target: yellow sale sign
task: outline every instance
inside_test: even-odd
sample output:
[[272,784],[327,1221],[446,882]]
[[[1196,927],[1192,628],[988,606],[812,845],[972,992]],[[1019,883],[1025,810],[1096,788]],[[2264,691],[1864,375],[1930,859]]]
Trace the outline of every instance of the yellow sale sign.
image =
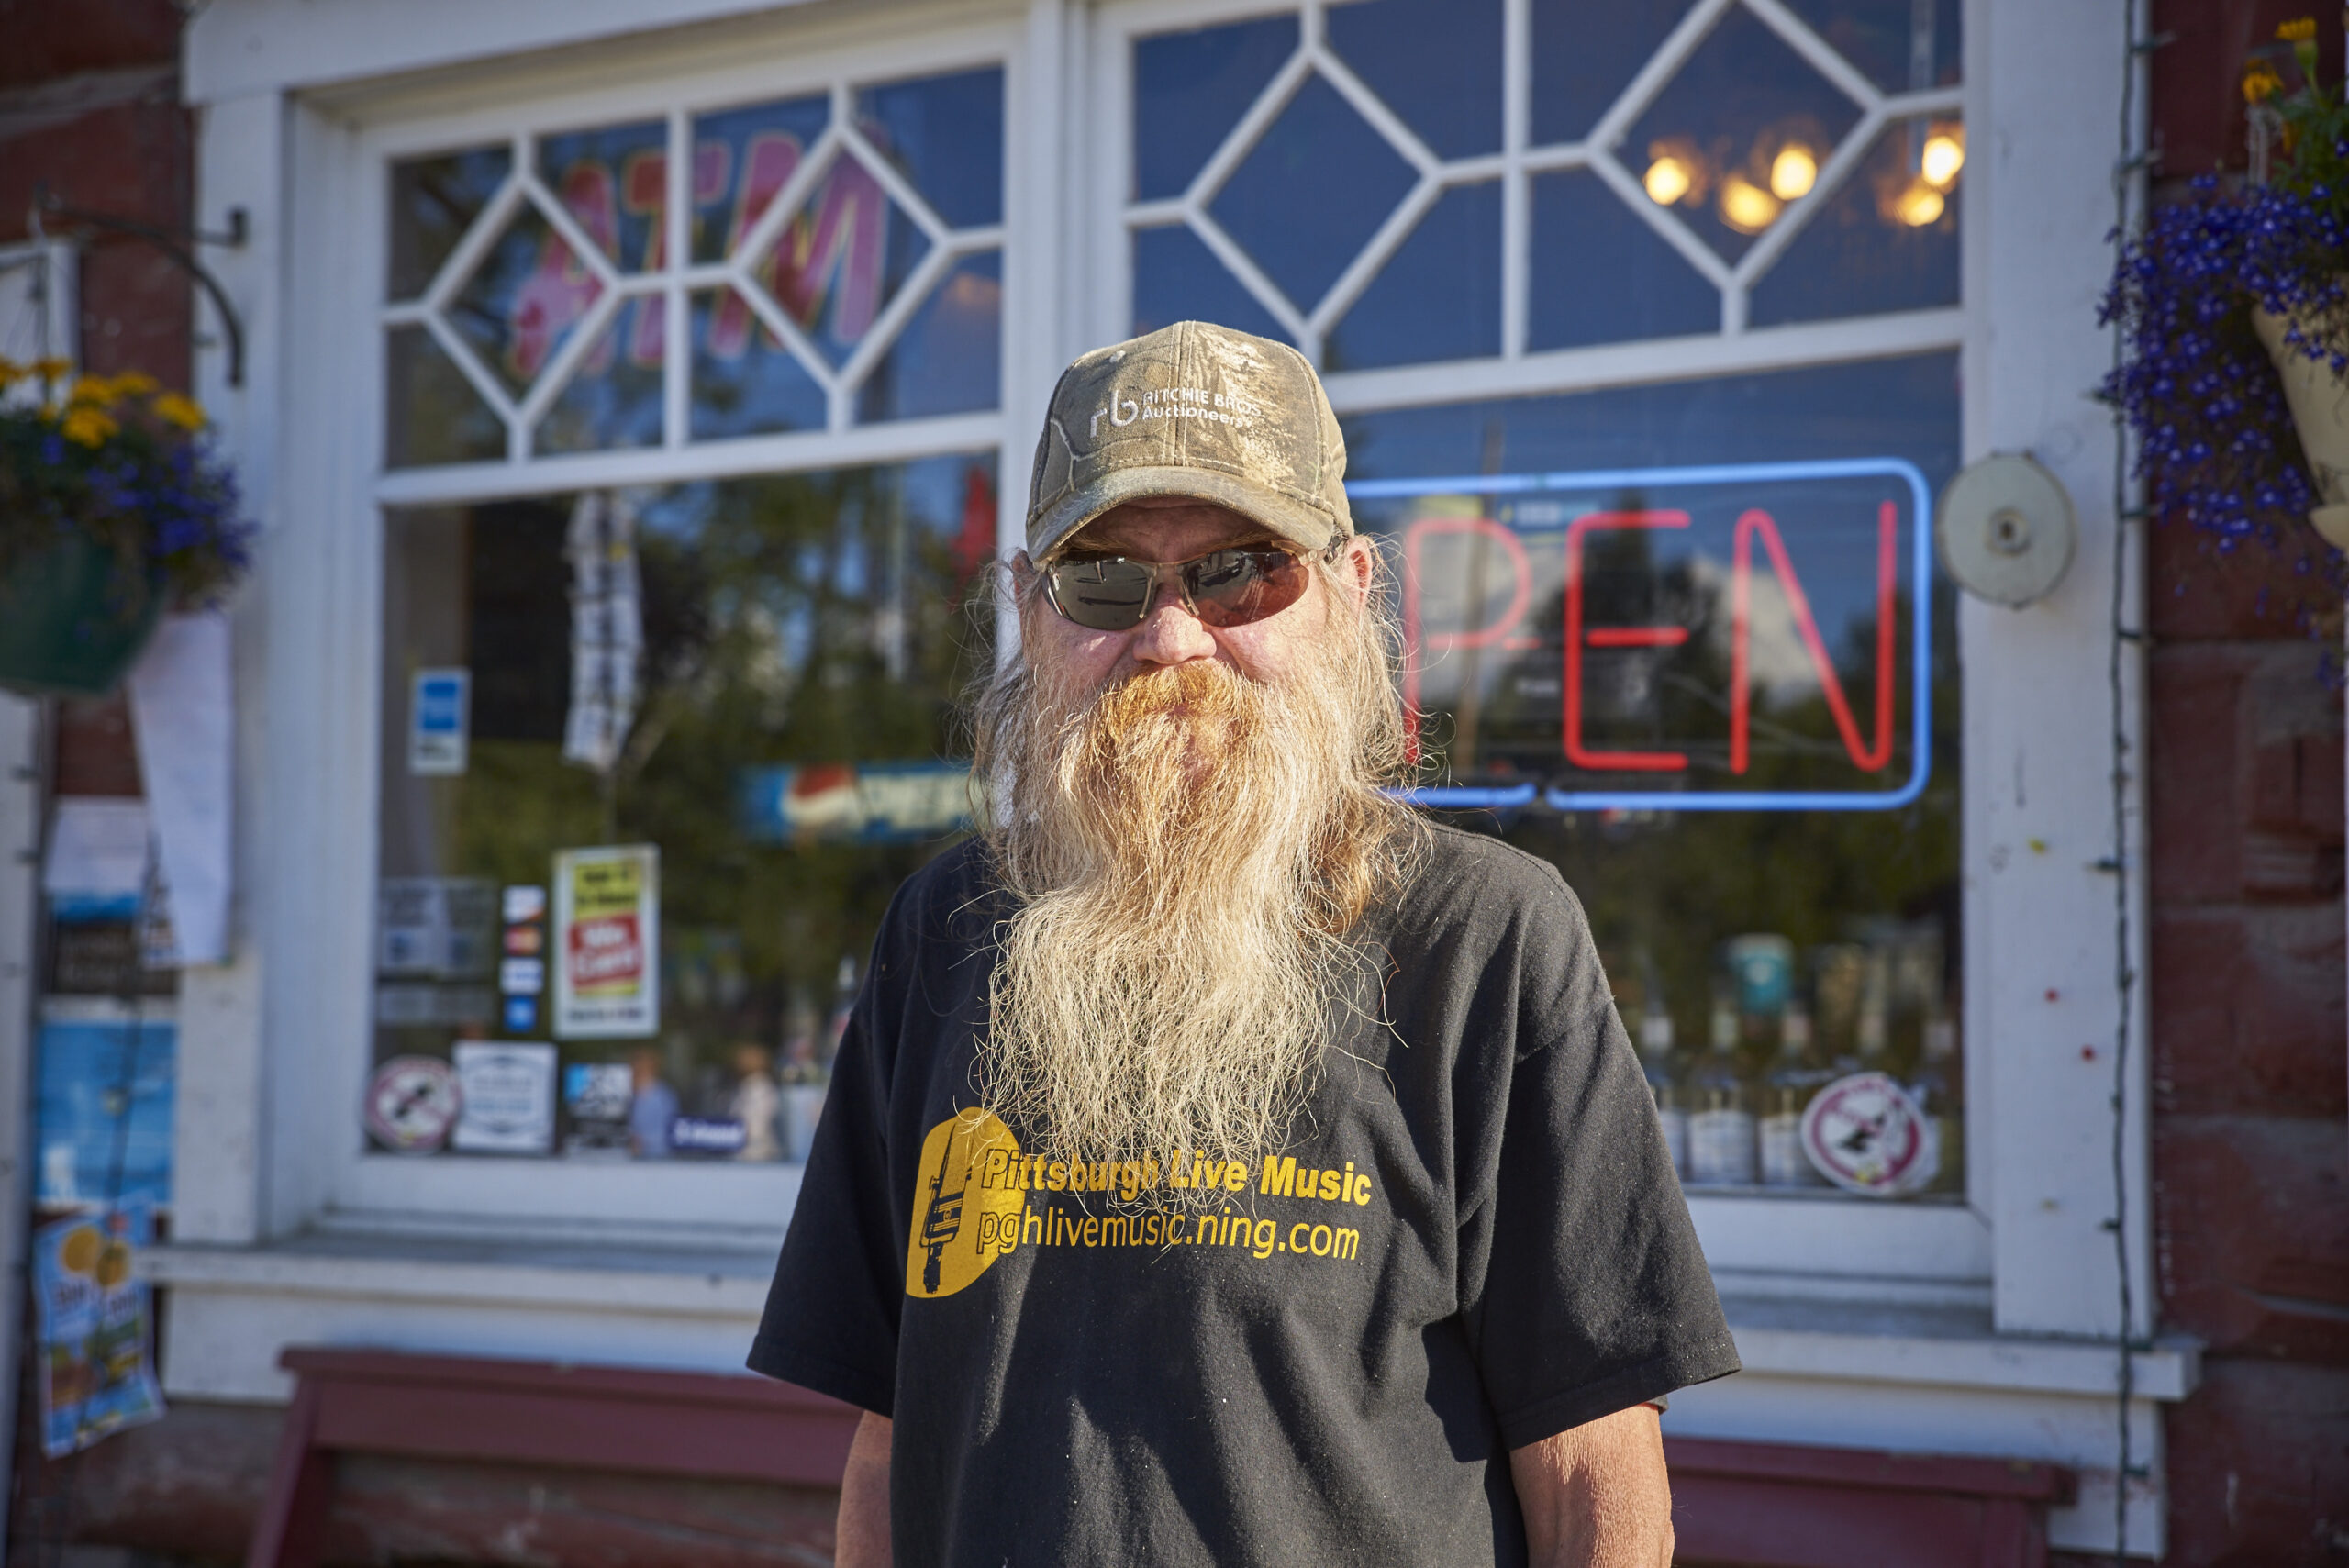
[[559,853],[555,859],[552,1028],[559,1039],[624,1039],[653,1036],[659,1029],[659,853],[657,846],[639,845],[573,850]]

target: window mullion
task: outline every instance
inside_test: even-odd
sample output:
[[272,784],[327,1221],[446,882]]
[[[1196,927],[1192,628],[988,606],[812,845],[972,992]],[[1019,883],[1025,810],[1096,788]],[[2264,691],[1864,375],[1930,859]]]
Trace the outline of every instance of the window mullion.
[[1503,0],[1503,118],[1504,161],[1501,254],[1502,323],[1501,353],[1504,360],[1516,360],[1524,353],[1531,272],[1530,177],[1522,162],[1530,139],[1531,64],[1531,0]]
[[690,117],[681,106],[669,113],[663,258],[667,282],[662,296],[664,313],[663,396],[663,445],[674,451],[687,444],[690,406],[690,318],[683,277],[689,261],[695,153]]

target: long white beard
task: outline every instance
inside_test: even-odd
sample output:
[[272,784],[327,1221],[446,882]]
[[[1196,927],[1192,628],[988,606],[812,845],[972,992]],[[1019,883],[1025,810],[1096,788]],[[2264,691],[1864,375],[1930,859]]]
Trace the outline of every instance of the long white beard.
[[1369,900],[1396,879],[1415,836],[1408,814],[1380,793],[1381,771],[1400,762],[1402,735],[1378,628],[1347,623],[1310,678],[1276,689],[1207,660],[1148,672],[1098,693],[1069,693],[1026,671],[1001,675],[981,701],[981,771],[1000,782],[1003,818],[990,837],[997,869],[1018,906],[1000,929],[990,1032],[980,1053],[985,1095],[1032,1152],[1072,1162],[1157,1157],[1171,1171],[1186,1150],[1252,1162],[1282,1147],[1348,1009],[1371,1005],[1369,962],[1355,929]]

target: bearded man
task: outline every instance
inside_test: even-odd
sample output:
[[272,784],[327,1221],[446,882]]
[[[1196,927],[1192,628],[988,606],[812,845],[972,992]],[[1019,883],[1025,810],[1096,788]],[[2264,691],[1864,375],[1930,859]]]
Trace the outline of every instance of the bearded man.
[[1059,381],[1035,463],[1025,552],[1010,567],[1022,641],[974,705],[986,829],[909,878],[889,910],[850,1024],[750,1365],[862,1407],[840,1501],[841,1564],[1668,1564],[1673,1537],[1656,1406],[1667,1393],[1738,1366],[1641,1073],[1615,1011],[1580,906],[1552,867],[1491,840],[1423,823],[1389,794],[1409,762],[1377,551],[1353,528],[1340,430],[1310,365],[1285,346],[1188,321],[1079,359]]

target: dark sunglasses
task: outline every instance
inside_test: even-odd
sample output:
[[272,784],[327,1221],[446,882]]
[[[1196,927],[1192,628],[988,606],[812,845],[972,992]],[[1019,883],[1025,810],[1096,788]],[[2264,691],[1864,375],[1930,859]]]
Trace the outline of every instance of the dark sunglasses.
[[1310,580],[1310,561],[1333,562],[1346,544],[1342,536],[1323,550],[1301,556],[1274,546],[1230,548],[1180,562],[1150,562],[1121,557],[1069,557],[1042,567],[1046,597],[1059,615],[1090,630],[1119,631],[1141,626],[1155,604],[1162,584],[1173,583],[1185,607],[1208,628],[1241,627],[1279,613],[1303,597]]

